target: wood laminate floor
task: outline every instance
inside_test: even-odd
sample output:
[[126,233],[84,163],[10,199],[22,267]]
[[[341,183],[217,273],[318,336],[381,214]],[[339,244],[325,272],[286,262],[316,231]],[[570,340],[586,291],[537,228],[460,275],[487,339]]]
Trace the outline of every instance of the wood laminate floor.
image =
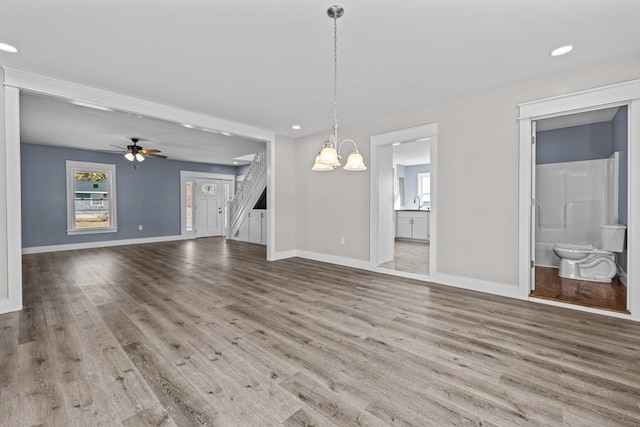
[[429,275],[430,247],[430,243],[417,241],[396,240],[394,246],[394,259],[380,265],[379,267],[425,275]]
[[535,266],[535,289],[531,292],[531,296],[595,308],[617,311],[617,312],[628,313],[627,308],[627,288],[615,278],[609,283],[576,280],[563,278],[559,277],[557,268]]
[[264,247],[216,238],[23,256],[25,310],[0,316],[0,424],[4,426],[160,426],[528,426],[640,426],[640,324],[628,321],[435,285],[295,258],[273,262],[265,261]]

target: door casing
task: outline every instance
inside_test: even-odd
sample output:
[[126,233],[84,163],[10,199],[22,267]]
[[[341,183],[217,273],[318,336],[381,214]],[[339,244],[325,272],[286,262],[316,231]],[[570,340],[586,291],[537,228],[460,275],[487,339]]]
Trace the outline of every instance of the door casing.
[[[540,100],[519,104],[519,226],[519,273],[518,296],[523,299],[530,299],[538,302],[606,315],[640,321],[640,79]],[[533,167],[532,163],[534,148],[531,138],[534,124],[537,120],[558,116],[611,107],[621,105],[628,105],[628,171],[628,226],[627,233],[628,255],[628,295],[627,299],[630,315],[609,311],[533,298],[529,297],[532,284],[531,262],[534,258],[532,229],[534,222],[532,207],[534,198]]]

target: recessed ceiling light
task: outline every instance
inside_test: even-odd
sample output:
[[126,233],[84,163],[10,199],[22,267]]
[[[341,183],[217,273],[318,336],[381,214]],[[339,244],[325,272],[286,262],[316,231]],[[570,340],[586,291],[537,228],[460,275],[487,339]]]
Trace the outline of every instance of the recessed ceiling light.
[[402,144],[400,142],[396,142],[391,145],[393,146],[398,146]]
[[427,141],[431,139],[430,137],[425,137],[417,139],[418,143],[419,142]]
[[238,161],[234,161],[233,164],[236,165],[240,163]]
[[183,123],[181,123],[181,127],[182,125],[183,127],[191,129],[195,127],[194,125]]
[[221,132],[221,134],[227,136],[231,136],[231,134],[227,132]]
[[292,129],[296,130],[300,130],[301,129],[301,125],[295,124],[293,126],[292,124]]
[[17,53],[18,51],[18,49],[11,45],[3,43],[0,43],[0,50],[10,53]]
[[551,56],[559,56],[564,55],[568,53],[573,50],[573,46],[569,45],[568,45],[557,48],[550,53]]

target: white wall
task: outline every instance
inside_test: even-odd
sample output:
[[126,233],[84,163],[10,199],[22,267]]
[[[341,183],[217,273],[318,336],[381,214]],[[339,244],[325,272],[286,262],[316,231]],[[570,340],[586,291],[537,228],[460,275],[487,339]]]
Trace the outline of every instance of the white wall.
[[[8,298],[8,283],[7,230],[7,195],[6,188],[7,184],[6,151],[5,103],[5,86],[0,84],[0,300]],[[0,79],[4,82],[4,72],[0,67]]]
[[[518,146],[517,104],[528,101],[640,78],[640,57],[596,66],[538,81],[528,82],[455,101],[431,106],[356,126],[340,128],[340,139],[350,138],[357,141],[365,162],[369,162],[369,136],[434,122],[439,123],[438,174],[438,244],[437,249],[438,273],[472,278],[497,283],[517,284],[518,278]],[[275,246],[278,252],[294,250],[364,261],[369,261],[369,172],[336,171],[327,173],[311,172],[311,165],[322,143],[331,134],[329,128],[325,133],[295,140],[279,137],[276,143],[276,209]],[[0,302],[8,295],[7,218],[6,142],[4,100],[5,88],[0,86]],[[124,108],[145,113],[145,108]],[[345,245],[340,245],[340,237],[345,237]],[[425,106],[430,101],[425,93]]]
[[[360,125],[340,128],[339,139],[350,138],[356,140],[367,164],[370,160],[368,142],[369,136],[428,123],[438,123],[438,242],[437,251],[438,273],[477,279],[493,283],[518,284],[518,140],[517,104],[524,102],[640,78],[640,57],[628,60],[596,66],[542,80],[529,82],[442,104],[435,105]],[[369,171],[356,173],[340,170],[324,173],[311,171],[312,163],[323,141],[327,139],[331,131],[296,140],[295,182],[296,212],[296,246],[298,250],[359,260],[369,260]],[[340,236],[346,237],[346,245],[340,245]]]
[[[369,260],[369,172],[351,172],[340,169],[329,172],[317,172],[311,171],[315,157],[318,153],[323,142],[328,139],[331,131],[324,134],[296,140],[296,163],[297,229],[297,249],[299,250],[353,259]],[[359,129],[351,129],[339,130],[339,139],[351,138],[357,141],[359,149],[368,165],[369,154],[368,141],[369,134]],[[340,245],[340,237],[345,237],[345,245]]]
[[[275,242],[275,246],[276,258],[280,254],[288,251],[292,251],[296,249],[296,215],[297,199],[295,181],[295,170],[294,166],[296,159],[295,147],[296,147],[294,139],[278,135],[274,146],[275,154],[275,168],[277,172],[275,176],[275,185],[277,190],[275,193],[275,231],[277,238]],[[274,208],[268,205],[268,209],[273,212]],[[268,187],[267,192],[272,191]]]

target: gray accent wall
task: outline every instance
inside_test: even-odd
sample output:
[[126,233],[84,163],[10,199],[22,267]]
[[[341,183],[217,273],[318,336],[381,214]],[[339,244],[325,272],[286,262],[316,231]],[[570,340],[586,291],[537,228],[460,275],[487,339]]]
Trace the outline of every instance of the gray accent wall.
[[536,136],[536,164],[543,164],[600,159],[610,157],[613,151],[612,122],[603,122],[538,132]]
[[[22,244],[24,248],[43,246],[181,235],[180,198],[180,170],[237,175],[237,166],[218,165],[148,158],[143,163],[129,162],[121,155],[81,150],[29,144],[21,144]],[[67,224],[66,193],[66,160],[116,164],[116,184],[118,232],[111,233],[67,236],[66,231]],[[138,225],[143,225],[143,231],[138,230]]]

